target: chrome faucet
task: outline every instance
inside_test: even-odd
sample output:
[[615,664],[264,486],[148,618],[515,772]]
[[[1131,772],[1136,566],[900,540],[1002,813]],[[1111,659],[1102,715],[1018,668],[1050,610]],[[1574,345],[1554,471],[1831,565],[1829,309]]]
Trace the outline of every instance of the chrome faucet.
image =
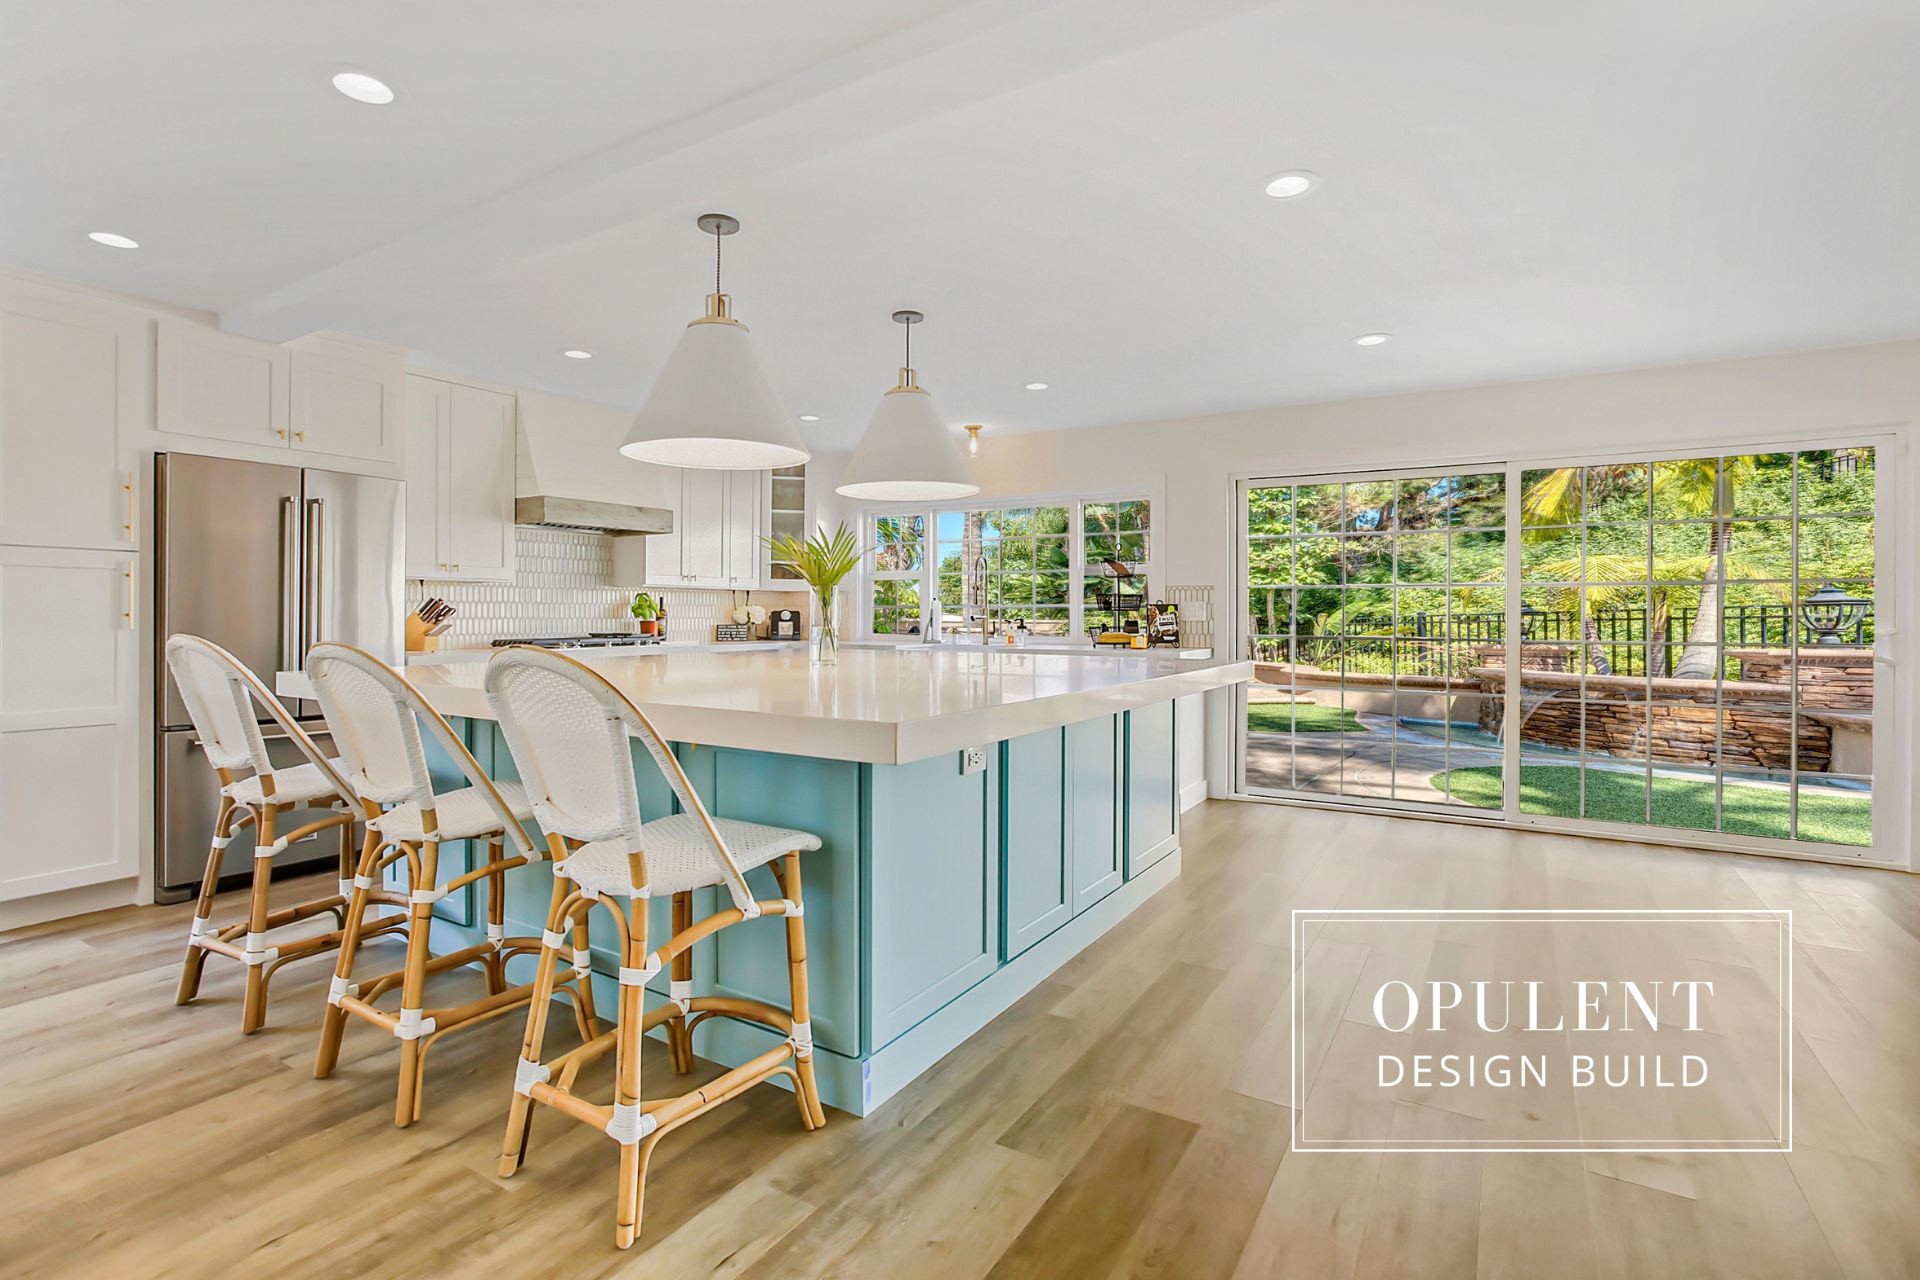
[[978,554],[970,570],[967,588],[962,597],[970,597],[974,603],[963,604],[963,633],[969,632],[976,617],[980,624],[980,644],[984,647],[989,644],[988,628],[989,612],[986,603],[988,576],[988,562],[985,553]]

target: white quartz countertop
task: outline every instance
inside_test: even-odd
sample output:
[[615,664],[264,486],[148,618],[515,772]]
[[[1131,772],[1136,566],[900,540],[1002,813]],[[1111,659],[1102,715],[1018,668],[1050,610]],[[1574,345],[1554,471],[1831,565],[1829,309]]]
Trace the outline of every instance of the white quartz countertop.
[[[1252,663],[1139,652],[1063,654],[942,646],[842,649],[836,666],[812,666],[803,648],[730,652],[661,646],[642,655],[607,656],[592,650],[569,651],[619,686],[670,740],[879,764],[904,763],[1249,680]],[[493,719],[482,685],[483,665],[469,660],[412,668],[407,677],[434,708],[446,716]],[[300,672],[280,672],[275,685],[282,697],[310,698],[311,686]]]

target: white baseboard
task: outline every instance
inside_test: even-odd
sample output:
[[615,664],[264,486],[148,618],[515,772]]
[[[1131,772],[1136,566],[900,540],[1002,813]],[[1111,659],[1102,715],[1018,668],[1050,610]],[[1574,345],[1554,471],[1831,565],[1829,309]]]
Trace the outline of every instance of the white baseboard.
[[1179,793],[1179,808],[1183,813],[1201,803],[1207,798],[1207,783],[1205,777],[1195,780],[1181,787]]
[[134,904],[139,901],[139,880],[137,876],[100,884],[83,886],[0,903],[0,932]]

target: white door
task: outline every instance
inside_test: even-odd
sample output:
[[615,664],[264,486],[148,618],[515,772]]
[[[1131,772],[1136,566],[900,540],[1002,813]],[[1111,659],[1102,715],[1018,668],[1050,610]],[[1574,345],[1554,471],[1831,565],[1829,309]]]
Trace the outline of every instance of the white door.
[[158,323],[156,428],[162,432],[277,447],[288,445],[289,363],[287,350],[266,343],[237,338],[207,328],[170,321]]
[[757,588],[760,584],[762,514],[766,504],[764,489],[766,473],[759,471],[735,471],[727,473],[727,522],[726,569],[729,586],[742,589]]
[[683,471],[682,500],[677,516],[683,576],[690,585],[724,587],[728,585],[726,569],[727,527],[727,472],[706,469],[687,469]]
[[128,384],[135,367],[132,349],[145,334],[141,321],[56,304],[21,299],[0,304],[0,543],[123,549],[134,546],[140,497],[133,473],[121,467],[118,439],[122,415],[132,412],[138,393]]
[[402,397],[387,367],[317,352],[296,350],[290,353],[290,414],[294,448],[358,459],[389,461],[396,457],[401,431]]
[[135,561],[128,554],[99,551],[0,547],[0,814],[0,901],[130,877],[137,873],[138,743]]
[[407,417],[403,463],[406,486],[406,576],[413,578],[438,578],[444,576],[449,566],[441,501],[446,485],[446,441],[450,408],[450,385],[439,381],[409,374],[406,379]]
[[472,580],[511,580],[514,565],[515,403],[513,396],[452,384],[450,428],[445,438],[448,483],[442,502],[446,513],[448,557],[454,577]]

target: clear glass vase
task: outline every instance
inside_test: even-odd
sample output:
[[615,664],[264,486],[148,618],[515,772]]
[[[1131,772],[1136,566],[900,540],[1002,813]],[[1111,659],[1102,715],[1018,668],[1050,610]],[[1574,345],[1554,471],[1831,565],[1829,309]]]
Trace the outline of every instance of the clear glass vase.
[[818,596],[819,615],[810,628],[809,639],[809,660],[815,665],[835,665],[837,661],[838,638],[834,615],[834,596],[830,593]]

